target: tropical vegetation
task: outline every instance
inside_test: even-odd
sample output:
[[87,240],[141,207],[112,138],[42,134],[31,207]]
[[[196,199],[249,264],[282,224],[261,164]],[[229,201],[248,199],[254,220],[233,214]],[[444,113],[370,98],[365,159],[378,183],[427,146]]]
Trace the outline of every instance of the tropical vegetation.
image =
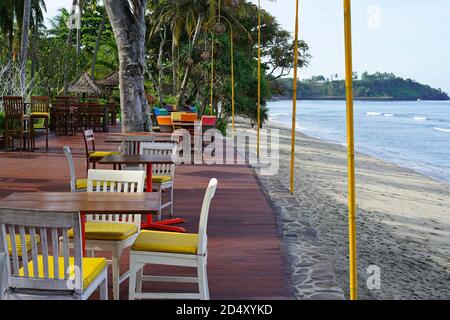
[[[203,113],[216,113],[225,124],[231,113],[231,52],[234,56],[235,88],[235,113],[254,120],[257,113],[257,7],[248,1],[192,0],[72,0],[72,8],[63,8],[48,22],[44,22],[45,0],[5,0],[0,3],[0,69],[6,77],[0,83],[0,94],[45,95],[54,96],[68,93],[68,85],[86,71],[94,81],[119,71],[120,85],[114,96],[119,100],[122,107],[123,126],[125,130],[150,130],[149,112],[145,92],[155,96],[158,105],[175,104],[181,107],[189,103],[196,103]],[[262,62],[261,104],[263,121],[267,116],[266,102],[271,96],[271,82],[288,75],[292,71],[294,42],[290,33],[284,30],[271,14],[262,10],[261,42]],[[299,66],[306,66],[309,59],[307,43],[299,42]],[[76,18],[76,12],[80,12],[80,19]]]

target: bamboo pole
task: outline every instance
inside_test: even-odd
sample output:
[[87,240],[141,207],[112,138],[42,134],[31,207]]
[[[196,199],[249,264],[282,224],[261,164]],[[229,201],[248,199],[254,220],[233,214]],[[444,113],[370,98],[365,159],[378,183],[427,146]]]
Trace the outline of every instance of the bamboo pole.
[[257,76],[258,80],[257,99],[257,157],[259,160],[260,152],[260,136],[261,118],[260,120],[261,114],[260,116],[261,110],[261,7],[260,0],[258,0],[258,61]]
[[350,284],[350,300],[357,300],[357,254],[356,231],[356,206],[355,187],[354,130],[353,107],[353,77],[352,54],[351,7],[351,0],[344,0],[344,14],[345,36],[345,50],[346,70],[347,124],[348,166],[348,202],[349,210],[348,214],[349,242],[349,262],[350,268],[349,272]]
[[228,22],[230,26],[230,37],[231,57],[231,80],[232,100],[232,124],[233,134],[235,134],[236,133],[235,128],[235,89],[234,68],[234,32],[231,24],[228,20]]
[[298,68],[298,50],[299,28],[299,0],[296,0],[296,8],[295,31],[294,56],[294,68],[293,91],[293,101],[292,122],[291,153],[290,176],[290,191],[293,195],[295,184],[294,186],[295,176],[295,154],[296,132],[296,122],[297,100],[297,90]]
[[214,82],[214,35],[212,35],[212,42],[211,47],[212,45],[211,54],[211,74],[210,93],[210,115],[213,115],[213,98],[214,88],[213,90]]

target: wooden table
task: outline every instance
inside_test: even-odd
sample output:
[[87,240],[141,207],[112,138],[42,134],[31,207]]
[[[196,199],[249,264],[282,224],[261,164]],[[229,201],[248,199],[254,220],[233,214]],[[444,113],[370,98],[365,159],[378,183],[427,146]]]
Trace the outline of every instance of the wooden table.
[[182,145],[183,150],[189,150],[185,144],[190,143],[190,139],[184,139],[186,133],[182,131],[175,131],[172,133],[150,132],[132,132],[116,134],[110,134],[105,138],[105,142],[110,143],[130,143],[130,154],[139,154],[140,150],[140,144],[147,142],[173,142]]
[[[108,155],[98,162],[101,164],[106,164],[120,167],[124,165],[146,165],[146,189],[147,193],[152,193],[152,164],[174,164],[174,162],[171,155],[146,155],[134,154],[130,155],[124,154],[116,154],[112,155]],[[172,226],[172,224],[178,224],[184,222],[182,219],[178,218],[153,222],[151,214],[148,214],[145,222],[142,223],[141,228],[149,228],[167,231],[186,232],[185,228]]]
[[175,131],[172,133],[150,132],[133,132],[113,134],[108,135],[105,139],[105,142],[125,142],[123,141],[130,142],[179,142],[184,135],[184,132],[179,132]]
[[159,209],[160,195],[156,193],[90,193],[84,192],[80,193],[62,192],[45,192],[23,193],[18,193],[13,193],[0,201],[0,207],[14,209],[28,209],[48,211],[57,213],[60,212],[80,212],[82,224],[82,233],[83,251],[85,254],[85,214],[143,214],[156,213]]

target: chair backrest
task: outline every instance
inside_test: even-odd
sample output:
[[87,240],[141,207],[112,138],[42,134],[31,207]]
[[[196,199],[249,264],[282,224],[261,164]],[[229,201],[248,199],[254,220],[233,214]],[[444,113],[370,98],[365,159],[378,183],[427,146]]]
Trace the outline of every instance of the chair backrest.
[[198,108],[194,106],[190,106],[189,108],[191,111],[192,112],[198,114]]
[[207,130],[211,129],[216,128],[216,123],[217,119],[216,116],[202,116],[201,121],[201,130],[204,134]]
[[210,181],[208,186],[206,190],[202,205],[200,217],[198,235],[198,239],[197,254],[201,255],[205,255],[207,251],[207,224],[210,206],[212,198],[214,197],[218,182],[214,177]]
[[181,119],[183,112],[172,112],[171,115],[173,122],[180,122],[181,120]]
[[[7,255],[7,267],[6,276],[8,280],[6,284],[7,296],[14,298],[26,298],[32,296],[48,295],[50,291],[54,293],[69,294],[80,297],[82,290],[82,251],[80,217],[79,212],[49,212],[37,210],[14,209],[0,208],[0,253]],[[69,256],[69,237],[67,232],[73,228],[74,255]],[[30,236],[31,250],[27,251],[26,240],[26,233]],[[8,240],[11,244],[11,255],[8,248]],[[40,240],[40,253],[38,249],[38,240]],[[22,245],[18,246],[19,238]],[[19,265],[19,255],[22,260]],[[73,280],[75,275],[75,283]]]
[[55,97],[55,106],[58,107],[72,107],[78,104],[78,98],[75,96],[59,96]]
[[181,122],[189,122],[193,123],[193,122],[197,121],[197,114],[195,113],[184,113],[182,114],[181,115]]
[[155,110],[155,115],[158,116],[169,116],[169,112],[166,109],[162,108],[157,108],[153,109]]
[[3,298],[4,293],[7,289],[6,286],[7,280],[8,282],[7,269],[7,257],[5,253],[0,253],[0,300],[4,299]]
[[62,147],[64,148],[63,149],[69,164],[70,176],[70,184],[71,192],[76,192],[76,176],[74,163],[70,147],[66,145]]
[[[177,152],[178,144],[174,143],[167,142],[148,142],[140,144],[140,154],[147,155],[171,155]],[[175,174],[175,164],[152,164],[152,175],[162,175],[171,176],[173,182]]]
[[31,99],[31,107],[30,111],[33,113],[48,113],[49,111],[49,97],[47,96],[32,96]]
[[157,119],[158,126],[160,127],[160,132],[166,132],[170,133],[174,131],[173,121],[172,120],[171,116],[158,116]]
[[92,146],[92,151],[95,151],[95,142],[94,133],[92,129],[87,129],[89,130],[83,130],[83,136],[85,144],[86,155],[87,157],[90,151],[89,146],[89,142],[91,142]]
[[147,93],[145,93],[145,95],[147,102],[149,105],[150,106],[154,105],[155,101],[155,98],[151,95]]
[[214,127],[216,125],[217,117],[215,116],[202,116],[201,121],[202,126],[210,126]]
[[22,97],[20,96],[6,96],[4,97],[3,98],[3,106],[6,120],[7,119],[21,119],[21,118],[24,114],[24,102]]
[[[145,175],[146,175],[145,171],[108,170],[98,170],[92,169],[88,171],[87,188],[87,192],[104,192],[141,193],[144,191]],[[125,223],[134,223],[140,230],[141,220],[141,216],[137,214],[103,214],[99,215],[86,215],[86,221]]]

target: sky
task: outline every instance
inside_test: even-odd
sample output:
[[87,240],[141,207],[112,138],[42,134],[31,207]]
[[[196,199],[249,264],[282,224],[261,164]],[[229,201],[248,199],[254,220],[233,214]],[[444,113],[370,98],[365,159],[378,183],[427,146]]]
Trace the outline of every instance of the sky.
[[[450,0],[352,0],[353,49],[354,70],[360,74],[365,71],[372,72],[390,72],[405,78],[410,78],[443,90],[450,93]],[[308,67],[300,71],[299,78],[308,78],[314,75],[323,75],[327,77],[337,73],[341,79],[344,75],[344,43],[343,0],[300,0],[300,38],[308,43],[312,57]],[[261,6],[275,16],[284,29],[293,32],[295,19],[295,0],[278,0],[274,2],[267,0],[261,0]],[[47,0],[47,18],[54,17],[60,7],[70,8],[72,0]],[[257,0],[250,1],[257,4]]]

